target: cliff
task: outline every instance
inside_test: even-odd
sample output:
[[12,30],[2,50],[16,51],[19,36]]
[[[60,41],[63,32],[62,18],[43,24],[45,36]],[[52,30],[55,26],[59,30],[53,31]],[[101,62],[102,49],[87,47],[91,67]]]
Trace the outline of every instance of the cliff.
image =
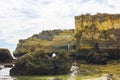
[[[53,75],[68,74],[70,69],[70,59],[68,53],[68,43],[72,41],[73,37],[74,30],[46,30],[48,31],[44,31],[38,34],[34,34],[33,36],[23,40],[19,40],[19,42],[15,51],[14,52],[14,56],[18,58],[14,67],[10,70],[10,74],[13,75]],[[54,52],[55,56],[53,58],[53,54]]]
[[53,31],[49,30],[48,31],[44,31],[38,34],[34,34],[33,36],[28,38],[29,39],[19,40],[19,44],[18,42],[17,47],[15,51],[14,52],[14,56],[17,57],[21,56],[25,54],[40,50],[51,51],[53,50],[54,51],[58,49],[68,50],[67,49],[68,47],[67,46],[70,41],[72,41],[73,37],[74,30],[51,30]]
[[120,28],[120,14],[107,14],[103,13],[105,14],[98,13],[94,15],[87,14],[79,16],[75,16],[75,31],[76,33],[80,31],[85,29],[86,26],[90,27],[95,26],[98,30],[103,31],[101,30],[106,30],[114,28],[115,29]]
[[[80,60],[81,63],[98,64],[106,64],[111,60],[118,60],[117,63],[119,63],[120,55],[120,14],[98,14],[94,15],[86,14],[87,15],[76,16],[75,19],[75,30],[52,30],[42,31],[42,32],[38,34],[34,34],[34,35],[26,39],[21,39],[17,45],[16,49],[14,52],[14,56],[19,58],[16,61],[15,67],[10,71],[11,75],[45,75],[68,74],[70,69],[70,62],[73,61]],[[53,52],[56,56],[52,57]]]
[[46,51],[53,50],[62,49],[66,50],[72,45],[77,45],[77,48],[80,49],[89,49],[94,48],[96,47],[96,43],[100,48],[108,48],[109,50],[109,47],[104,47],[108,45],[108,44],[113,48],[118,48],[118,42],[116,42],[120,39],[118,37],[119,35],[114,31],[119,31],[120,27],[120,14],[101,14],[100,13],[93,15],[87,14],[79,16],[75,16],[75,30],[50,30],[44,31],[38,34],[34,34],[33,36],[28,38],[28,39],[23,40],[19,40],[19,42],[15,51],[14,50],[14,55],[16,56],[20,56],[25,54],[31,52],[38,50],[48,50]]
[[[117,33],[114,31],[119,31],[120,27],[120,14],[101,14],[99,13],[94,15],[87,14],[79,16],[76,16],[75,19],[75,37],[77,40],[78,44],[78,48],[84,48],[82,49],[87,48],[87,49],[94,48],[95,48],[95,46],[97,43],[99,48],[99,45],[101,49],[102,48],[104,47],[105,48],[105,45],[106,47],[108,43],[111,47],[112,45],[112,48],[116,48],[117,47],[116,42],[116,41],[120,40],[118,38],[119,34],[115,34]],[[103,47],[101,47],[102,45]],[[107,47],[106,48],[107,50]],[[109,50],[109,47],[108,48]]]
[[69,48],[72,48],[72,52],[73,50],[77,50],[75,49],[76,47],[78,51],[80,49],[97,49],[95,48],[104,49],[118,49],[120,44],[120,37],[119,39],[120,34],[118,34],[120,30],[120,14],[101,14],[100,13],[93,15],[87,14],[79,16],[75,16],[75,30],[52,30],[42,31],[42,32],[38,34],[34,34],[33,36],[23,40],[19,40],[19,42],[15,51],[14,50],[14,55],[17,57],[21,56],[25,54],[40,50],[50,51],[61,50],[68,50],[69,52]]

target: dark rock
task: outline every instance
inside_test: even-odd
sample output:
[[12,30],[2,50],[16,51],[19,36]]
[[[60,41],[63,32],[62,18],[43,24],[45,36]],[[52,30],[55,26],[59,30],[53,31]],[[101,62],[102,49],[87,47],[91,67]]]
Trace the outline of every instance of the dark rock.
[[[10,70],[10,74],[11,76],[16,75],[60,75],[67,74],[71,71],[69,71],[70,69],[70,65],[71,67],[70,62],[71,62],[67,52],[65,51],[59,51],[55,53],[58,54],[54,57],[53,57],[50,59],[48,55],[48,52],[46,52],[42,50],[38,51],[32,53],[29,53],[23,56],[18,58],[16,62],[14,67]],[[55,80],[57,80],[56,78]]]
[[0,63],[9,62],[11,62],[13,59],[11,55],[9,50],[7,49],[0,48]]
[[13,67],[13,64],[7,64],[5,65],[3,66],[5,67]]

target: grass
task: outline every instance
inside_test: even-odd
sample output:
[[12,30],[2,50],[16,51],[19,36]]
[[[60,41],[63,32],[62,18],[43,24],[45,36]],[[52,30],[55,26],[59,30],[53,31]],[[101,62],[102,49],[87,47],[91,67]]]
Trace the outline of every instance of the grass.
[[59,76],[17,76],[17,80],[47,80],[49,78],[59,78],[63,80],[67,80],[68,76],[69,75],[63,75]]
[[[79,72],[78,76],[74,77],[77,78],[74,80],[82,80],[95,78],[99,77],[103,74],[113,74],[113,76],[111,78],[114,80],[120,80],[120,67],[119,69],[120,65],[120,64],[114,65],[88,65],[82,64],[80,67],[80,74]],[[16,76],[17,80],[47,80],[49,78],[59,78],[63,80],[68,80],[70,78],[70,74],[66,74],[68,75],[63,75],[49,76]]]
[[[48,80],[50,78],[58,78],[63,80],[67,80],[71,77],[68,75],[62,75],[58,76],[17,76],[17,80]],[[79,76],[81,75],[75,77],[76,79],[77,80],[82,80],[91,78],[91,76]]]

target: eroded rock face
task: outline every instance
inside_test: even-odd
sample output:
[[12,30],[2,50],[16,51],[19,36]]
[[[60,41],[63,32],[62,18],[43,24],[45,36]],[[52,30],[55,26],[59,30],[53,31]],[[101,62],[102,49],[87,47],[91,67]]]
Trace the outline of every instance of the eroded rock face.
[[9,50],[8,49],[0,48],[0,63],[9,62],[11,62],[12,58],[13,59],[11,55]]
[[[116,14],[98,13],[99,14],[92,15],[88,14],[77,16],[75,16],[75,37],[77,41],[77,45],[78,49],[92,49],[96,47],[96,46],[94,45],[99,44],[98,46],[101,46],[98,48],[103,49],[118,49],[117,47],[119,40],[120,22],[120,14]],[[105,47],[103,46],[107,46],[109,44],[110,47]],[[116,42],[117,44],[117,45],[115,44]],[[115,33],[118,32],[117,34]]]
[[15,51],[14,52],[14,56],[16,57],[20,57],[28,53],[29,53],[39,50],[47,50],[47,51],[60,49],[64,50],[68,50],[67,46],[68,44],[68,42],[72,41],[73,37],[73,34],[74,30],[47,30],[49,31],[44,31],[38,34],[34,34],[33,36],[23,40],[23,39],[18,41],[20,42],[18,43]]
[[120,21],[119,23],[120,19],[120,14],[109,14],[103,13],[105,14],[97,13],[99,14],[92,15],[88,14],[77,16],[75,16],[75,31],[76,33],[80,31],[85,29],[87,25],[87,27],[92,27],[94,25],[97,29],[101,31],[102,30],[106,30],[110,29],[115,28],[115,29],[120,28]]

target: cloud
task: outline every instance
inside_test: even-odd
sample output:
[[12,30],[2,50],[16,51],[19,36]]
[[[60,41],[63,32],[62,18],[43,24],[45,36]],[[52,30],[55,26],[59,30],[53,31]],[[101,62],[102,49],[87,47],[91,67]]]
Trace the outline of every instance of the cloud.
[[[15,46],[18,42],[19,39],[24,39],[36,33],[38,33],[42,31],[42,30],[57,29],[70,29],[75,27],[74,24],[74,16],[76,16],[82,14],[89,13],[94,14],[98,12],[101,13],[120,13],[119,7],[120,7],[119,2],[120,4],[120,0],[0,0],[0,37],[1,35],[0,40],[4,41],[5,45],[13,44],[12,45],[10,48],[12,47],[15,48]],[[0,44],[1,45],[1,42]],[[3,46],[0,46],[1,47]]]
[[20,12],[22,15],[28,18],[38,18],[40,16],[33,10],[25,9],[21,9]]

